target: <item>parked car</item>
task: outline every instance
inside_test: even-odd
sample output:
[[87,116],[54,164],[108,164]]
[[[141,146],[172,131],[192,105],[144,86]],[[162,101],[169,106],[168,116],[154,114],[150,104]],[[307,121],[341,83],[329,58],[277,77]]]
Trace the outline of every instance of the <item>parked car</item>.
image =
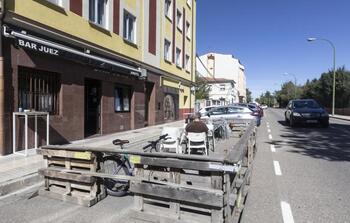
[[246,107],[253,111],[255,116],[258,116],[258,121],[260,124],[261,120],[262,116],[263,118],[264,113],[262,108],[258,105],[254,103],[235,103],[237,104],[233,104],[233,105]]
[[226,119],[251,120],[256,120],[258,126],[260,125],[260,121],[261,119],[259,116],[258,112],[256,112],[247,107],[230,105],[231,106],[221,106],[214,108],[213,108],[207,112],[205,116],[202,117],[202,119],[207,119],[209,118],[214,119],[218,119],[222,118]]
[[292,127],[296,125],[297,124],[320,124],[324,127],[328,127],[329,125],[329,116],[326,110],[321,106],[320,106],[318,102],[312,99],[301,99],[297,100],[291,100],[288,104],[285,113],[285,121]]
[[201,115],[202,116],[203,116],[210,110],[219,106],[208,106],[206,107],[200,108],[200,110],[198,111]]
[[263,109],[267,109],[269,107],[265,104],[262,104],[260,107]]

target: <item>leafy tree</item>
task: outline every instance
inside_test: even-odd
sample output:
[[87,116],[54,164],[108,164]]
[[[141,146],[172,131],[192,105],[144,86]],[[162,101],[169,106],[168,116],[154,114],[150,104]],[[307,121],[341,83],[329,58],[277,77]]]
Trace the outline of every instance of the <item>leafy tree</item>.
[[196,87],[195,98],[198,99],[209,99],[210,86],[207,84],[207,80],[203,77],[199,75],[198,76],[198,72],[196,75],[196,84],[195,82]]
[[252,102],[252,93],[247,87],[246,89],[246,96],[248,104],[250,102]]

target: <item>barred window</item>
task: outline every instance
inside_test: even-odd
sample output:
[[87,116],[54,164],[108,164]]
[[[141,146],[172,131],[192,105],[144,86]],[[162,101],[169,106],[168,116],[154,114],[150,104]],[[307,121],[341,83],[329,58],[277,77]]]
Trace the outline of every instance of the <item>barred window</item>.
[[31,68],[19,67],[18,76],[18,107],[24,109],[28,109],[38,111],[43,111],[48,112],[52,115],[55,115],[59,114],[59,94],[61,85],[60,80],[60,75],[57,73],[33,69]]
[[118,86],[120,85],[116,86],[114,90],[115,106],[115,112],[130,112],[130,103],[131,99],[130,95],[131,91],[130,87],[124,86]]

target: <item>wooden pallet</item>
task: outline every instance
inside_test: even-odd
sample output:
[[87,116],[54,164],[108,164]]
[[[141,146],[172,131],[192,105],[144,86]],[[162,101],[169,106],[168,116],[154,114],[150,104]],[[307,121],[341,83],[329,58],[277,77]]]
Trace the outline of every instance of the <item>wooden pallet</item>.
[[95,177],[83,175],[76,173],[64,172],[63,170],[87,171],[94,172],[98,171],[99,167],[99,163],[96,156],[91,152],[83,152],[64,150],[58,150],[42,149],[40,152],[46,161],[47,167],[39,170],[39,174],[44,176],[45,183],[43,187],[39,189],[39,194],[45,196],[64,201],[66,201],[89,207],[106,197],[105,189],[102,181]]

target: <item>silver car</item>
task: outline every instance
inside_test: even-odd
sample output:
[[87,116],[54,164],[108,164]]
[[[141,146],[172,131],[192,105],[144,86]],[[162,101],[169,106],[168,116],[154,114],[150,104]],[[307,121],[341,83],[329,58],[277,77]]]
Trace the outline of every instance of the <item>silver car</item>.
[[257,116],[255,116],[253,111],[247,107],[237,106],[221,106],[212,109],[203,116],[200,118],[205,119],[209,119],[209,118],[214,120],[217,119],[223,119],[221,118],[228,120],[232,119],[235,120],[256,120],[257,122]]

